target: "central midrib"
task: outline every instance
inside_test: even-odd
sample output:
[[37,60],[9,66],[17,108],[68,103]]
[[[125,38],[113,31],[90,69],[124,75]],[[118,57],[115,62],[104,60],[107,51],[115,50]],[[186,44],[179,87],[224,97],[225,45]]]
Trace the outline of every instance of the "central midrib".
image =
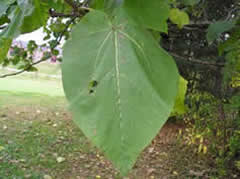
[[120,138],[121,144],[120,142],[121,147],[122,147],[124,139],[122,129],[123,125],[122,127],[122,117],[121,100],[121,95],[120,78],[120,74],[119,57],[119,46],[118,37],[118,33],[116,30],[114,33],[114,38],[115,54],[115,66],[116,78],[117,94],[117,99],[116,104],[118,108],[119,112],[119,128]]

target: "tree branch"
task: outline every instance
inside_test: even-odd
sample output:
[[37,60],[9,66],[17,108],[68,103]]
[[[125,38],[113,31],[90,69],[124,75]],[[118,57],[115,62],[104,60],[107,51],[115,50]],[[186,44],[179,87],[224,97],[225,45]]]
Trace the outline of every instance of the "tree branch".
[[49,15],[52,17],[62,17],[66,18],[73,17],[81,17],[84,15],[79,13],[66,14],[57,12],[52,9],[49,9]]
[[195,63],[203,65],[213,66],[220,67],[224,67],[225,64],[223,63],[210,62],[206,61],[199,60],[192,57],[186,57],[188,56],[184,57],[179,55],[172,52],[169,52],[173,57],[183,60],[193,63]]
[[0,26],[0,30],[4,29],[8,26],[6,25],[2,26]]
[[225,21],[227,21],[231,19],[233,14],[235,13],[233,12],[240,10],[240,7],[236,7],[232,9],[228,12],[227,18],[226,16]]
[[17,72],[7,74],[1,75],[0,74],[0,78],[5,78],[6,77],[18,75],[30,69],[31,67],[40,63],[47,60],[49,57],[48,58],[44,58],[31,64],[25,68]]
[[190,21],[190,23],[186,25],[191,26],[196,26],[194,25],[198,26],[202,26],[200,25],[205,26],[207,26],[213,23],[212,21],[205,20],[203,21],[199,21],[193,22],[195,21]]
[[[7,74],[1,75],[0,74],[0,78],[4,78],[6,77],[18,75],[27,71],[33,66],[34,66],[49,59],[51,57],[49,56],[45,56],[47,57],[43,57],[42,59],[32,63],[23,69],[17,72]],[[65,33],[68,29],[71,23],[75,22],[73,21],[77,18],[76,16],[72,18],[68,23],[65,28],[58,37],[57,40],[57,42],[53,48],[55,48],[61,41]]]

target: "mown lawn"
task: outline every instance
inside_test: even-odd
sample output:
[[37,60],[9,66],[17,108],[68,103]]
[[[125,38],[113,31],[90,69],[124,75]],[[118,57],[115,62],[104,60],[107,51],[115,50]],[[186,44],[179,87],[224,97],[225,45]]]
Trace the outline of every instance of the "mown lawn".
[[[37,68],[40,69],[36,72],[32,73],[23,73],[19,75],[9,77],[5,78],[0,78],[0,91],[6,91],[14,93],[21,93],[19,94],[26,93],[42,94],[50,96],[64,96],[63,88],[62,86],[61,79],[52,77],[49,75],[56,75],[60,77],[61,71],[60,72],[60,67],[58,64],[54,64],[47,62],[43,62],[45,63],[38,64]],[[2,68],[1,70],[0,68],[0,75],[5,74],[14,73],[6,68]],[[26,97],[28,96],[27,94]]]
[[11,77],[8,78],[0,79],[0,91],[8,91],[16,93],[34,93],[43,94],[51,96],[64,96],[63,87],[62,89],[61,83],[54,81],[41,80],[35,79],[37,80],[31,79],[25,79],[9,78]]
[[66,100],[62,97],[51,97],[37,94],[27,93],[17,93],[0,92],[1,100],[0,107],[0,178],[41,178],[49,176],[58,178],[69,169],[69,161],[74,159],[77,156],[81,156],[81,153],[87,154],[93,152],[93,149],[87,141],[81,132],[72,122],[69,115],[66,112]]

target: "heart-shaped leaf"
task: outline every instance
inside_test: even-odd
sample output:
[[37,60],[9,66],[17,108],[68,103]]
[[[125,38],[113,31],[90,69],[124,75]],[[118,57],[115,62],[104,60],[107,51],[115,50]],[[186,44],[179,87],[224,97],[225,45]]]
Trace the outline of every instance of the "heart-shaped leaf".
[[24,19],[23,24],[21,28],[21,32],[24,33],[32,32],[33,31],[45,25],[48,19],[49,15],[49,8],[47,3],[41,0],[32,0],[31,4],[35,7],[34,8],[30,16],[26,16]]
[[92,11],[84,17],[80,23],[74,28],[70,39],[64,47],[62,68],[64,89],[74,115],[74,119],[85,134],[94,144],[102,150],[105,154],[120,170],[122,174],[126,174],[131,168],[135,162],[138,155],[150,142],[155,136],[166,121],[173,107],[177,92],[179,75],[175,64],[172,58],[160,47],[158,43],[149,32],[137,26],[129,24],[127,17],[122,16],[123,13],[119,12],[114,18],[109,18],[105,13],[97,11]]
[[139,23],[138,24],[148,28],[163,32],[167,32],[168,27],[167,26],[167,20],[169,16],[170,9],[168,0],[153,0],[149,1],[143,0],[125,0],[124,3],[124,7],[129,16],[133,18],[135,22]]

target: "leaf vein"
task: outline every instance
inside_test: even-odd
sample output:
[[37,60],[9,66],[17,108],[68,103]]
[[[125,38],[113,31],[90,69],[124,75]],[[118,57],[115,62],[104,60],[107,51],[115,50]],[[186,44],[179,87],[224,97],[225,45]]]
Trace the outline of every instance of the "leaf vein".
[[144,51],[144,50],[138,42],[132,37],[124,32],[120,30],[119,29],[119,33],[120,33],[124,36],[134,44],[135,44],[140,51],[143,55],[146,60],[148,66],[151,71],[151,66],[148,60],[147,61],[148,58]]
[[[119,111],[119,119],[120,117],[119,125],[120,131],[122,130],[122,117],[121,100],[121,93],[120,82],[120,78],[119,61],[119,48],[118,35],[116,31],[115,30],[114,35],[115,52],[115,67],[116,75],[117,91],[117,104]],[[124,140],[122,133],[120,132],[121,134],[121,144],[123,144],[123,140]]]

